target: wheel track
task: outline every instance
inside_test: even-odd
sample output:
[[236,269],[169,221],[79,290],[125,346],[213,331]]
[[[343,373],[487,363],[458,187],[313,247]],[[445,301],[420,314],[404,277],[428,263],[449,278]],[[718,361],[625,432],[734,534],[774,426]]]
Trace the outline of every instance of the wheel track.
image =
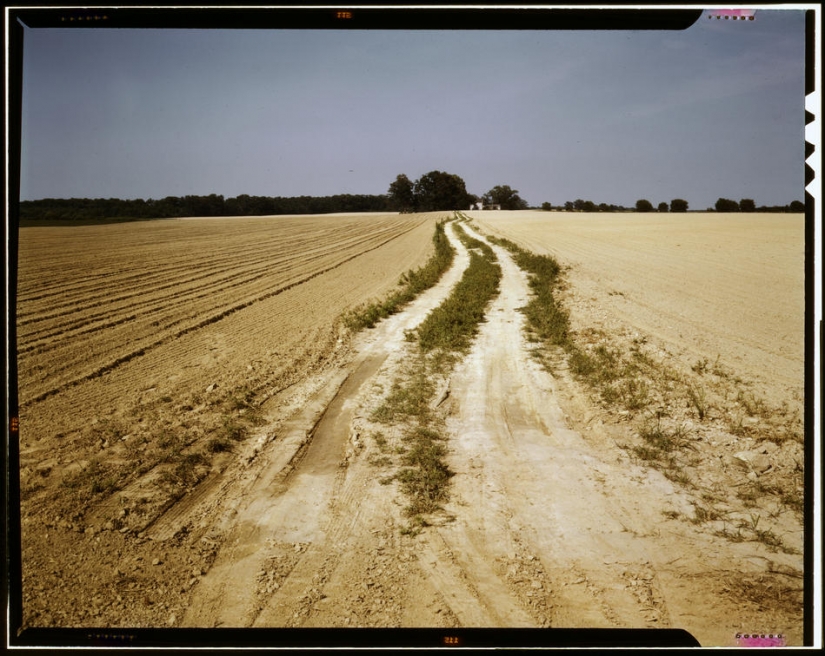
[[[545,408],[555,403],[548,397],[532,377],[537,373],[528,363],[521,327],[524,319],[517,309],[525,304],[529,294],[525,278],[504,250],[494,246],[504,273],[501,296],[494,302],[470,355],[454,374],[451,394],[461,410],[454,420],[456,453],[454,463],[464,479],[454,482],[459,495],[481,495],[481,499],[463,498],[461,507],[447,506],[458,520],[437,529],[454,553],[473,554],[475,534],[499,536],[484,548],[489,559],[502,558],[499,544],[517,540],[524,541],[529,551],[537,555],[545,571],[550,573],[548,604],[553,607],[553,625],[584,626],[638,626],[646,620],[638,600],[627,592],[623,581],[601,562],[618,548],[616,541],[625,528],[615,519],[582,468],[583,444],[562,422],[550,419]],[[630,540],[622,540],[625,549],[644,561],[644,549]],[[586,591],[568,573],[578,568],[589,583]],[[472,462],[483,477],[470,483],[474,471],[461,462]],[[583,617],[572,617],[564,608],[587,609]],[[487,524],[481,534],[471,526],[475,521]],[[582,528],[582,517],[593,517],[590,528]],[[466,510],[484,507],[483,517]],[[521,604],[530,602],[522,596]]]
[[[297,444],[288,463],[268,463],[261,476],[264,486],[256,485],[258,492],[251,494],[229,532],[228,544],[243,545],[222,551],[199,589],[184,620],[186,626],[214,625],[231,626],[289,626],[302,624],[308,617],[307,608],[317,601],[325,581],[335,573],[341,560],[341,545],[356,543],[360,534],[354,529],[375,514],[364,502],[363,475],[348,477],[347,459],[355,408],[354,400],[403,340],[404,331],[414,326],[445,297],[470,259],[464,252],[436,287],[423,294],[404,311],[387,319],[376,328],[369,345],[363,348],[345,381],[336,386],[332,400],[323,401],[309,438]],[[267,599],[260,586],[249,581],[270,580],[264,566],[268,559],[290,547],[300,552],[300,556],[278,588]],[[307,416],[301,415],[294,421],[292,432],[306,432]]]

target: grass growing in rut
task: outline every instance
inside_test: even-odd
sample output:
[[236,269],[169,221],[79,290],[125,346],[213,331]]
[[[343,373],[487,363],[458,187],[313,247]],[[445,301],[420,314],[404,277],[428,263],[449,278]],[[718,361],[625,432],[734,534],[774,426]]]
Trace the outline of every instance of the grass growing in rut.
[[568,337],[569,319],[567,312],[556,302],[553,292],[560,280],[561,267],[555,259],[549,256],[537,255],[527,251],[507,239],[490,237],[492,242],[510,251],[516,264],[523,270],[527,272],[529,277],[529,286],[534,296],[522,310],[526,317],[530,328],[536,338],[554,345],[569,347],[571,343]]
[[470,265],[450,296],[425,319],[415,332],[421,349],[426,352],[438,349],[450,352],[465,352],[484,318],[487,305],[498,292],[501,270],[490,246],[469,236],[462,230],[458,235],[470,251]]
[[357,308],[345,316],[344,321],[345,325],[355,331],[373,327],[381,320],[395,313],[422,293],[436,284],[453,262],[455,252],[444,231],[445,219],[436,224],[433,240],[435,251],[426,264],[418,269],[409,271],[401,276],[399,282],[400,288],[384,301],[371,303]]
[[501,271],[491,247],[459,230],[459,237],[470,250],[470,264],[450,296],[424,320],[417,330],[408,333],[408,338],[417,343],[417,354],[405,377],[395,382],[389,395],[373,415],[376,421],[390,423],[404,420],[408,423],[403,432],[400,464],[401,468],[393,478],[399,482],[402,492],[410,499],[406,511],[417,527],[427,524],[422,515],[436,511],[447,497],[447,485],[453,474],[443,460],[447,452],[443,435],[439,430],[439,419],[432,406],[436,387],[433,381],[436,376],[445,374],[445,368],[454,361],[454,355],[467,351],[490,302],[498,293]]

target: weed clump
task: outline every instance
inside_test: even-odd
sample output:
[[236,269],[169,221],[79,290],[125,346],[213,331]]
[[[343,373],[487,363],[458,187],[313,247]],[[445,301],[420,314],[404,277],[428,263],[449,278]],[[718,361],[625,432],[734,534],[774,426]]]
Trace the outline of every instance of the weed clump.
[[429,402],[435,390],[434,384],[428,374],[426,361],[420,357],[415,364],[414,369],[409,377],[404,381],[396,381],[384,403],[372,415],[378,421],[384,423],[390,423],[406,417],[415,417],[422,421],[426,421],[429,410]]
[[[466,352],[484,317],[488,305],[498,292],[501,272],[494,253],[486,243],[472,238],[461,230],[459,237],[470,251],[470,265],[449,297],[424,320],[417,330],[407,332],[407,340],[417,345],[417,356],[406,376],[395,382],[385,401],[373,414],[374,420],[383,423],[408,422],[403,438],[404,445],[396,449],[400,462],[400,469],[392,476],[381,479],[382,484],[395,480],[409,501],[405,511],[411,522],[405,533],[415,533],[428,524],[424,516],[437,510],[448,495],[448,485],[453,473],[444,461],[447,451],[432,404],[436,389],[434,378],[451,367],[457,353]],[[383,453],[389,452],[385,438],[380,433],[375,440]],[[387,460],[386,456],[374,462],[384,464]]]
[[491,248],[486,244],[469,237],[462,232],[462,240],[470,250],[470,265],[450,296],[425,319],[416,331],[419,346],[426,352],[440,349],[445,351],[464,352],[468,349],[471,341],[477,332],[478,325],[483,321],[489,301],[498,293],[501,270]]
[[445,221],[441,220],[436,226],[433,240],[435,251],[428,262],[418,269],[403,273],[399,281],[400,288],[387,299],[356,308],[344,317],[344,324],[354,332],[373,327],[381,320],[397,312],[423,292],[435,285],[454,260],[455,252],[446,235],[444,227]]
[[513,254],[515,263],[529,275],[528,284],[534,296],[522,310],[533,334],[538,340],[557,346],[567,347],[571,345],[569,338],[569,315],[555,299],[554,290],[560,283],[561,267],[554,258],[544,255],[537,255],[523,249],[513,242],[503,238],[489,237],[492,242],[505,248]]
[[454,475],[442,459],[446,454],[446,448],[437,441],[443,439],[435,431],[416,429],[411,436],[413,444],[403,457],[402,462],[405,466],[397,475],[402,491],[412,500],[406,510],[408,515],[413,516],[432,512],[438,509],[439,503],[447,497],[446,489],[448,480]]

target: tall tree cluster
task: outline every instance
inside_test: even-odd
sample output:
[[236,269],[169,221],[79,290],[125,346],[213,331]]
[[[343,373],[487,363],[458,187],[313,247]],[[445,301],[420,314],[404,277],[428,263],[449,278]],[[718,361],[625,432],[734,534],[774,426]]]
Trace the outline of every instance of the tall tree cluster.
[[756,206],[754,199],[742,199],[738,202],[734,200],[720,197],[716,202],[714,207],[715,211],[724,213],[735,212],[751,213],[754,212],[782,212],[799,213],[805,211],[805,206],[803,202],[798,200],[792,201],[789,205],[779,206]]
[[420,212],[467,209],[477,198],[467,192],[465,182],[460,176],[442,171],[435,170],[421,176],[417,181],[413,182],[404,174],[400,174],[390,185],[388,192],[389,201],[392,208],[401,212]]
[[507,185],[497,185],[486,193],[482,198],[484,205],[498,204],[502,210],[522,210],[528,208],[528,203],[518,196],[518,192]]

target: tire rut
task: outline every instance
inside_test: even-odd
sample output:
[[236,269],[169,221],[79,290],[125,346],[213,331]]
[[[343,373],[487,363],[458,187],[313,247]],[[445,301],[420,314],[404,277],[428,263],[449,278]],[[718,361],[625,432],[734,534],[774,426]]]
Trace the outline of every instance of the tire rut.
[[[404,332],[413,327],[447,296],[470,259],[456,239],[451,239],[461,253],[440,283],[409,305],[406,310],[385,320],[372,334],[329,399],[316,402],[316,419],[311,421],[304,410],[289,422],[271,448],[288,441],[295,445],[288,462],[269,460],[252,490],[246,490],[244,503],[233,511],[221,549],[213,565],[196,590],[182,624],[186,626],[297,626],[311,618],[306,609],[322,599],[320,590],[339,565],[342,544],[358,545],[362,533],[358,528],[365,522],[382,521],[386,518],[375,514],[382,501],[371,505],[364,502],[374,475],[367,466],[346,467],[360,436],[352,430],[360,392],[404,342]],[[271,567],[289,553],[289,574],[283,574],[284,567]]]
[[[660,625],[648,620],[647,601],[632,594],[620,568],[607,567],[604,562],[623,550],[628,561],[639,568],[650,561],[643,545],[631,538],[622,516],[612,511],[610,500],[601,495],[588,469],[596,459],[579,437],[566,427],[543,374],[530,359],[522,330],[523,316],[517,311],[529,298],[526,278],[503,249],[494,247],[503,271],[502,293],[492,306],[468,357],[457,367],[451,382],[454,415],[450,421],[452,431],[455,501],[446,509],[457,518],[436,530],[454,554],[474,555],[463,568],[477,590],[483,583],[481,561],[509,563],[494,583],[502,594],[490,595],[490,601],[477,594],[477,603],[491,611],[494,604],[501,608],[503,600],[527,610],[535,625],[607,627]],[[529,589],[506,589],[506,571],[537,561],[546,576],[532,578]],[[522,561],[509,545],[523,543],[532,560]]]

